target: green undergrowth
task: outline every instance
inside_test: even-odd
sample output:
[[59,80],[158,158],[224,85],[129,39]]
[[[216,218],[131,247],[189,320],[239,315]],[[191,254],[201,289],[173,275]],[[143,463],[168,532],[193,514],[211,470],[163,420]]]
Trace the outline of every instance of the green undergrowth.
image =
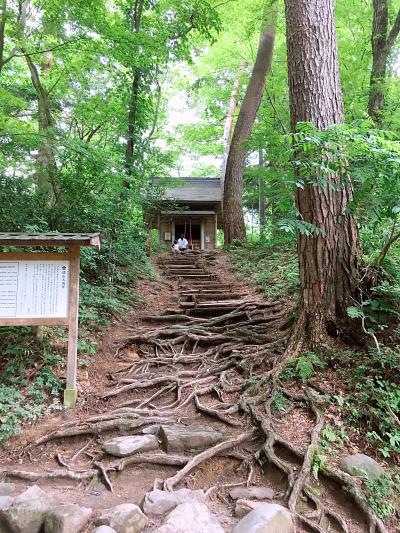
[[[43,327],[38,337],[36,327],[2,327],[0,331],[0,442],[4,441],[21,430],[22,425],[32,422],[52,411],[62,409],[62,393],[65,385],[67,336],[66,327]],[[122,251],[114,250],[107,242],[103,242],[102,250],[82,249],[81,266],[79,332],[78,351],[78,366],[82,368],[91,364],[97,351],[97,345],[103,334],[104,327],[112,320],[130,312],[138,299],[133,287],[140,278],[154,276],[150,262],[144,253],[144,243],[137,242],[130,246],[126,246]]]
[[295,294],[299,288],[298,273],[298,262],[294,243],[274,244],[260,241],[256,241],[240,246],[232,246],[230,249],[234,268],[238,276],[242,279],[251,280],[265,296],[270,298],[283,297]]
[[[286,388],[297,383],[315,385],[318,401],[324,403],[324,411],[329,413],[328,421],[322,430],[318,449],[313,459],[312,470],[314,477],[318,477],[318,472],[323,469],[328,457],[340,455],[344,444],[356,439],[359,446],[365,447],[365,453],[375,456],[376,453],[390,465],[385,475],[376,480],[369,479],[367,475],[361,475],[365,493],[371,507],[378,516],[385,518],[393,514],[396,508],[396,502],[400,496],[400,469],[394,465],[400,451],[400,428],[398,414],[400,410],[400,389],[399,385],[400,365],[400,344],[392,348],[384,347],[379,351],[374,347],[363,353],[351,350],[322,350],[318,352],[308,352],[289,362],[279,378]],[[277,393],[272,405],[275,411],[284,414],[291,401],[281,393]],[[329,387],[325,393],[325,383],[335,383],[334,392]]]

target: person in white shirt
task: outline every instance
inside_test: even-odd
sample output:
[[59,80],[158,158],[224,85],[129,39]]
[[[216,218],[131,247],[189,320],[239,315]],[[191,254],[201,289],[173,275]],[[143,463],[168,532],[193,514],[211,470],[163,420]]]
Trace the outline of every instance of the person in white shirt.
[[172,245],[172,249],[174,253],[179,253],[180,249],[179,248],[178,241],[175,239]]
[[178,246],[180,251],[186,251],[186,250],[188,247],[188,243],[187,239],[186,239],[184,234],[181,234],[180,238],[178,240]]

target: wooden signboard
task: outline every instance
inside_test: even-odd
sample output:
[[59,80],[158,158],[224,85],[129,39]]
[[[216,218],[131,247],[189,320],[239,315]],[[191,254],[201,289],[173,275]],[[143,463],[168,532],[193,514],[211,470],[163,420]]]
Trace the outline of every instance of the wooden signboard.
[[0,326],[53,325],[68,325],[68,351],[66,388],[64,392],[64,405],[68,408],[74,407],[77,399],[77,352],[79,291],[80,246],[100,246],[99,234],[29,234],[0,233],[0,246],[67,246],[69,253],[16,252],[0,252]]

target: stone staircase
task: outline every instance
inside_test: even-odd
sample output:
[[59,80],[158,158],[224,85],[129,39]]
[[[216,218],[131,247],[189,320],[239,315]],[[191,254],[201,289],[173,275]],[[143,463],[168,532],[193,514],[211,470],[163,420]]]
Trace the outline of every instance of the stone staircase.
[[178,281],[179,308],[187,315],[196,316],[214,316],[228,312],[242,304],[246,303],[248,295],[238,284],[226,283],[218,279],[218,274],[212,269],[215,258],[214,254],[206,253],[187,252],[183,254],[172,253],[161,258],[160,266],[166,276],[172,280]]

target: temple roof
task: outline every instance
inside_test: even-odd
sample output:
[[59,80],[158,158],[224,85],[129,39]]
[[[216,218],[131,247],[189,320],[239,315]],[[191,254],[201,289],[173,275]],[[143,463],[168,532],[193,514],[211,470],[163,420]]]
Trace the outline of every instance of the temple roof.
[[[162,184],[164,180],[166,183],[164,194],[164,198],[167,200],[174,200],[179,203],[220,203],[222,200],[221,183],[219,178],[206,178],[202,177],[196,178],[187,177],[177,178],[170,178],[154,177],[152,181],[155,184]],[[174,186],[174,181],[176,181],[176,186]]]

